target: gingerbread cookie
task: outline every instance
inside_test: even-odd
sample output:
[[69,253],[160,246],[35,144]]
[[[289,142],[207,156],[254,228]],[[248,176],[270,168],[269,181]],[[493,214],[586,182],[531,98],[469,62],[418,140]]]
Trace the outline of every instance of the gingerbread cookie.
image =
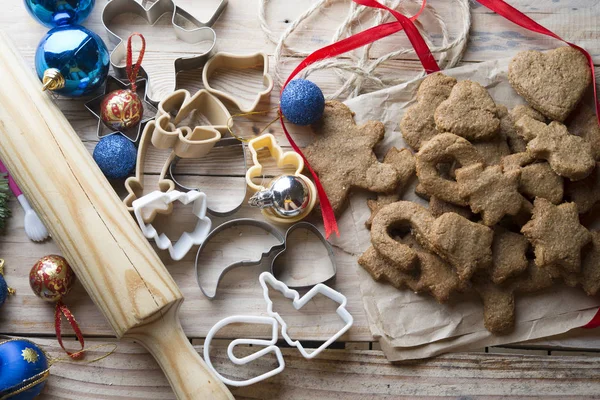
[[490,141],[474,142],[473,145],[475,148],[481,155],[486,165],[499,165],[503,157],[512,154],[505,139],[499,135],[498,139]]
[[530,154],[525,152],[510,155],[503,158],[502,165],[504,171],[520,171],[521,175],[519,185],[519,191],[529,199],[533,200],[537,197],[545,198],[555,204],[559,204],[563,200],[564,190],[563,178],[556,174],[551,167],[546,161],[538,161]]
[[312,127],[318,134],[316,140],[304,150],[305,156],[318,175],[331,203],[334,212],[339,213],[342,209],[352,188],[360,188],[379,193],[391,193],[396,189],[400,178],[396,167],[378,161],[373,151],[374,146],[383,139],[385,131],[384,126],[381,122],[370,121],[361,126],[355,124],[352,111],[345,104],[335,101],[330,101],[325,104],[325,109],[322,119]]
[[473,218],[473,214],[468,207],[464,207],[458,206],[451,203],[446,202],[432,195],[429,200],[429,209],[431,213],[434,217],[438,217],[446,213],[453,212],[465,218],[470,220]]
[[526,257],[526,253],[529,246],[528,240],[522,235],[510,231],[497,225],[494,229],[494,238],[492,248],[493,265],[490,272],[490,276],[493,282],[497,284],[501,283],[512,277],[517,276],[527,269],[528,261]]
[[591,244],[584,252],[581,269],[581,275],[578,281],[581,283],[582,287],[587,294],[594,297],[600,289],[600,232],[596,231],[590,231],[592,238]]
[[496,106],[486,89],[476,82],[465,80],[457,83],[453,88],[448,99],[442,102],[435,111],[434,117],[436,125],[439,130],[453,133],[466,139],[476,141],[489,140],[497,137],[500,126],[500,121],[497,115]]
[[569,132],[574,135],[581,137],[591,145],[593,155],[596,160],[600,160],[600,127],[594,110],[585,104],[581,103],[571,114],[566,123]]
[[508,78],[511,85],[530,105],[550,119],[563,122],[576,106],[591,82],[591,71],[586,58],[579,50],[569,47],[562,47],[543,53],[536,51],[526,51],[518,53],[510,62],[508,70]]
[[533,215],[531,220],[520,230],[533,246],[535,253],[535,263],[540,268],[555,266],[568,273],[579,273],[581,266],[581,249],[591,241],[591,235],[587,229],[580,224],[577,206],[573,203],[564,203],[557,206],[542,198],[537,198],[534,203]]
[[565,197],[570,201],[575,203],[580,214],[588,213],[600,200],[600,163],[597,163],[597,165],[593,172],[587,177],[585,179],[573,182],[568,180],[565,185]]
[[416,97],[417,103],[409,108],[404,115],[400,123],[400,130],[405,142],[416,151],[419,150],[422,144],[439,133],[435,125],[434,116],[434,112],[441,102],[448,98],[452,89],[457,82],[455,78],[449,77],[441,73],[434,73],[426,77],[420,84]]
[[520,211],[523,198],[518,191],[520,172],[515,170],[503,172],[502,167],[498,165],[487,167],[480,163],[457,169],[456,176],[460,196],[465,199],[474,213],[480,213],[484,224],[488,226],[492,226],[496,224],[506,215],[515,215]]
[[528,141],[527,148],[527,152],[534,156],[535,158],[547,160],[554,171],[559,175],[574,180],[582,179],[589,175],[594,168],[595,163],[590,144],[583,139],[577,136],[571,135],[563,124],[553,121],[547,125],[528,116],[524,116],[517,121],[516,125],[521,135]]
[[506,107],[498,105],[497,108],[500,121],[500,134],[506,138],[511,152],[514,153],[525,152],[527,143],[519,134],[515,126],[515,122],[519,120],[522,116],[527,115],[544,123],[545,119],[544,116],[529,106],[521,105],[515,106],[509,113],[506,108]]

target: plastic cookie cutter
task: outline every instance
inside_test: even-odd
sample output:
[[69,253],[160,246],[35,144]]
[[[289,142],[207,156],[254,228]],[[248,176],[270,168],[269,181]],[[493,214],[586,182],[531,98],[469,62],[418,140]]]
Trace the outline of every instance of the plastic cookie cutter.
[[[216,144],[228,130],[227,123],[231,116],[227,109],[220,100],[205,90],[200,90],[193,96],[186,90],[177,90],[159,102],[155,129],[152,135],[152,144],[159,149],[173,148],[176,155],[181,158],[198,158],[207,154]],[[203,116],[206,120],[202,119],[197,125],[193,117]],[[184,125],[180,126],[183,121]]]
[[[179,261],[190,251],[193,246],[202,244],[209,234],[212,224],[211,220],[206,215],[206,194],[195,191],[184,193],[177,191],[173,191],[166,193],[157,191],[149,194],[138,199],[133,202],[134,213],[138,223],[144,235],[149,239],[154,239],[159,249],[164,250],[169,250],[170,255],[173,260]],[[193,214],[199,219],[193,231],[189,232],[184,232],[174,245],[166,234],[160,233],[150,224],[145,223],[143,217],[143,209],[164,210],[169,209],[174,201],[178,201],[185,205],[193,203]]]
[[[207,21],[202,22],[175,4],[174,0],[157,0],[148,9],[134,0],[109,0],[102,13],[102,21],[110,39],[116,46],[110,57],[112,66],[119,74],[124,75],[125,71],[126,46],[121,37],[111,30],[111,23],[117,16],[127,13],[135,14],[145,19],[149,25],[154,25],[164,14],[172,14],[171,22],[177,39],[193,44],[204,42],[210,43],[208,50],[190,57],[181,57],[174,60],[173,86],[169,91],[175,90],[175,76],[181,71],[194,69],[202,67],[210,57],[216,44],[216,34],[210,26],[214,24],[226,6],[228,0],[221,0],[215,12]],[[150,98],[155,104],[159,102],[150,95]],[[149,78],[147,72],[143,70],[143,75]],[[194,27],[188,29],[188,24]]]
[[[299,230],[305,230],[313,234],[320,240],[327,251],[331,269],[331,272],[322,276],[318,282],[310,283],[302,282],[301,284],[289,286],[297,289],[311,287],[317,284],[333,280],[337,272],[337,266],[334,253],[332,247],[318,229],[312,224],[305,222],[301,222],[294,225],[286,232],[285,236],[281,234],[279,230],[272,225],[265,222],[252,219],[237,219],[226,222],[214,229],[208,236],[200,247],[196,256],[195,266],[198,284],[202,292],[207,298],[211,300],[215,298],[217,293],[218,287],[223,277],[231,270],[242,267],[251,267],[260,265],[266,260],[270,260],[271,273],[276,276],[281,276],[285,268],[285,258],[283,256],[290,246],[287,243],[289,237],[295,232]],[[261,256],[257,259],[249,260],[249,259],[237,261],[227,266],[221,270],[215,283],[209,287],[206,282],[206,278],[199,264],[202,257],[209,243],[219,234],[235,227],[241,226],[252,226],[261,229],[275,239],[275,244],[263,249]]]
[[[255,111],[261,101],[265,101],[270,99],[270,94],[274,85],[273,80],[268,73],[269,67],[267,54],[261,52],[252,54],[242,55],[220,52],[212,57],[206,64],[203,69],[203,83],[205,88],[212,94],[231,103],[242,112],[246,113]],[[257,92],[248,91],[240,93],[241,85],[235,87],[240,94],[236,95],[229,93],[223,88],[217,89],[210,85],[211,79],[217,70],[234,70],[255,69],[262,66],[263,74],[263,89]]]
[[[285,341],[292,347],[296,347],[305,359],[311,359],[317,356],[350,329],[353,324],[353,316],[346,310],[347,299],[344,295],[325,285],[319,284],[301,297],[297,291],[291,289],[268,272],[263,272],[259,278],[267,308],[268,317],[250,316],[232,316],[219,321],[208,333],[204,346],[204,358],[210,370],[226,384],[232,386],[247,386],[261,381],[280,373],[286,367],[281,351],[276,345],[278,334],[278,322],[281,326],[281,334]],[[287,298],[292,300],[295,309],[299,310],[317,295],[321,294],[338,303],[337,313],[344,323],[343,327],[318,348],[308,352],[299,341],[292,340],[287,333],[287,325],[279,313],[273,312],[273,304],[269,296],[269,287],[281,292]],[[227,352],[229,358],[235,365],[244,365],[270,353],[274,353],[278,360],[278,367],[259,376],[243,381],[234,381],[224,377],[213,367],[210,355],[210,347],[214,336],[221,328],[234,323],[264,324],[272,326],[272,336],[270,340],[236,339],[229,344]],[[249,345],[268,346],[250,355],[242,358],[235,357],[233,351],[237,345]]]
[[[274,318],[270,317],[250,316],[231,316],[220,321],[211,328],[206,337],[204,345],[204,358],[207,365],[212,372],[224,383],[231,386],[239,387],[251,385],[259,382],[278,374],[284,370],[285,364],[281,350],[276,345],[278,337],[279,328],[278,321]],[[210,347],[213,339],[217,332],[224,327],[235,323],[270,325],[272,326],[272,336],[270,340],[250,339],[237,339],[231,342],[227,349],[227,353],[230,360],[237,365],[244,365],[256,360],[270,353],[275,354],[278,362],[278,367],[251,379],[240,381],[235,381],[221,375],[213,366],[210,356]],[[235,347],[239,345],[266,346],[262,349],[242,358],[236,357],[233,352]]]
[[[268,219],[274,222],[290,224],[301,220],[310,214],[317,202],[317,192],[314,183],[302,174],[304,167],[304,162],[301,156],[293,151],[284,152],[277,143],[275,137],[271,134],[264,134],[249,141],[248,146],[252,156],[253,164],[246,173],[246,183],[256,193],[250,200],[250,205],[261,207],[262,214]],[[288,165],[295,167],[295,171],[291,176],[298,180],[288,179],[288,175],[283,175],[272,180],[269,188],[254,183],[253,179],[262,175],[263,168],[258,159],[258,150],[267,148],[277,164],[278,169]],[[285,195],[298,192],[307,194],[305,201],[300,205],[295,204]],[[281,190],[277,190],[277,194],[283,194],[277,207],[272,203],[274,185],[281,183]],[[281,210],[287,210],[291,207],[301,207],[301,212],[285,215]],[[303,199],[303,196],[299,195],[292,200]],[[261,201],[268,198],[269,202]],[[291,183],[297,186],[292,188]]]
[[[194,188],[186,186],[179,182],[176,177],[176,168],[181,158],[179,157],[173,152],[167,161],[168,166],[168,171],[162,170],[168,173],[168,177],[177,187],[181,191],[188,191],[195,190],[202,191],[201,188]],[[235,200],[234,207],[222,209],[219,210],[211,208],[209,203],[208,212],[212,215],[219,217],[226,217],[234,214],[243,206],[247,193],[247,186],[244,181],[243,188],[240,192],[239,202]],[[224,148],[226,147],[239,148],[241,152],[239,159],[243,165],[245,171],[247,169],[246,154],[246,149],[245,145],[235,138],[224,138],[215,143],[215,148]],[[165,176],[161,176],[160,180],[165,179]]]

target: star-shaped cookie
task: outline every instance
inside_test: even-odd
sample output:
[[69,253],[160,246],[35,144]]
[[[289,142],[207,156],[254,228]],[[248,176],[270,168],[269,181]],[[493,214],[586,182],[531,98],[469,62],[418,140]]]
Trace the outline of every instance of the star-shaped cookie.
[[577,206],[573,203],[564,203],[557,206],[542,198],[537,198],[534,203],[533,215],[531,220],[521,229],[534,248],[536,265],[541,268],[552,267],[558,267],[568,273],[578,273],[581,268],[581,249],[592,240],[590,232],[580,224]]
[[384,126],[381,122],[369,121],[363,125],[359,126],[354,122],[353,113],[346,105],[337,101],[330,101],[326,103],[323,117],[313,128],[317,135],[317,139],[313,143],[303,150],[307,159],[318,175],[331,203],[333,209],[337,214],[341,211],[346,202],[349,193],[352,188],[360,188],[379,193],[391,193],[396,189],[400,178],[398,171],[393,165],[379,162],[373,150],[376,144],[383,139],[385,132]]

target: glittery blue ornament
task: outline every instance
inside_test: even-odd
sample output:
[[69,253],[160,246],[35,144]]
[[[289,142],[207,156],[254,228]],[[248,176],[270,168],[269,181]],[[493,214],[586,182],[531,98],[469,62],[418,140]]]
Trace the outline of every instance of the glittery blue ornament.
[[0,306],[2,306],[4,302],[5,302],[7,298],[9,293],[8,286],[3,276],[1,274],[0,276]]
[[[0,398],[7,396],[16,390],[36,381],[48,368],[48,361],[42,350],[34,343],[27,340],[20,339],[18,340],[10,340],[3,342],[0,339]],[[8,397],[12,400],[29,400],[38,396],[45,386],[45,379],[42,382],[19,394]]]
[[318,121],[322,116],[324,111],[325,101],[323,94],[319,87],[312,82],[304,79],[296,79],[289,82],[281,95],[280,103],[281,111],[287,120],[294,124],[303,126],[312,124]]
[[136,164],[137,151],[135,146],[130,140],[119,134],[114,134],[101,139],[94,150],[93,157],[96,162],[106,177],[110,179],[124,179],[132,172]]
[[25,0],[25,5],[32,17],[47,27],[52,28],[59,26],[80,24],[89,16],[94,6],[96,0]]
[[103,85],[108,75],[109,69],[109,53],[102,39],[95,33],[81,26],[74,25],[72,26],[60,26],[49,31],[39,43],[35,57],[35,63],[37,74],[44,84],[44,88],[68,97],[78,97],[88,95]]

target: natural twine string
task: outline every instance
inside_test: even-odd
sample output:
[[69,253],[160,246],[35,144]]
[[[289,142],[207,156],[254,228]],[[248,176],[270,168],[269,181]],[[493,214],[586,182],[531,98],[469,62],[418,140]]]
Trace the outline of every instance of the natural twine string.
[[[303,71],[303,78],[318,70],[333,69],[342,84],[335,93],[325,96],[330,99],[344,95],[349,98],[368,92],[400,84],[410,80],[406,78],[390,77],[386,74],[377,73],[377,68],[387,61],[403,55],[415,54],[413,47],[401,48],[374,59],[371,58],[372,44],[364,47],[360,56],[353,52],[349,53],[350,58],[325,59],[310,66]],[[427,3],[424,15],[429,14],[439,26],[442,36],[440,45],[435,44],[429,32],[432,29],[426,29],[416,20],[416,25],[434,55],[438,55],[438,63],[442,69],[454,67],[461,59],[466,47],[471,21],[469,6],[469,0],[453,0],[460,15],[460,27],[458,35],[451,41],[447,25],[433,6]],[[286,56],[305,57],[311,53],[288,44],[287,40],[301,24],[323,7],[338,0],[318,0],[295,20],[291,22],[281,37],[277,37],[271,29],[266,18],[266,9],[270,0],[261,0],[259,4],[259,19],[261,27],[267,38],[276,45],[274,56],[274,75],[277,85],[282,86],[286,77],[282,75],[282,58]],[[332,43],[354,34],[352,27],[358,24],[361,17],[372,9],[351,2],[347,17],[336,30],[332,39]],[[390,21],[390,14],[382,10],[376,11],[375,26]],[[406,9],[401,5],[399,0],[385,0],[381,2],[392,8],[397,9],[404,14],[408,14]],[[422,0],[406,0],[406,2],[421,4]],[[425,72],[420,72],[412,78],[424,76]]]

